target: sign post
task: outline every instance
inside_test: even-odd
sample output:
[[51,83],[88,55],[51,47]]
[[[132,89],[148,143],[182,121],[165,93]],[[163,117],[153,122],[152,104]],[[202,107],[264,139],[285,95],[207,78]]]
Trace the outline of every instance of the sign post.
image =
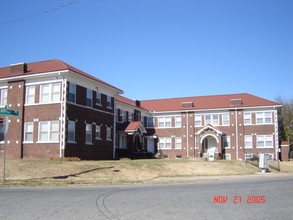
[[6,104],[5,109],[0,109],[0,114],[5,115],[5,118],[3,122],[4,126],[4,141],[3,164],[3,182],[5,182],[6,166],[6,136],[8,129],[9,125],[8,116],[17,116],[19,115],[19,111],[11,110],[9,110],[7,105]]

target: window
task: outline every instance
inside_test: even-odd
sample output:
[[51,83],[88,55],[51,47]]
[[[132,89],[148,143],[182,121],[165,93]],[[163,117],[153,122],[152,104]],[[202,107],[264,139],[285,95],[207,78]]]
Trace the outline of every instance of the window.
[[176,137],[175,140],[175,149],[181,149],[182,147],[182,138],[180,137]]
[[86,144],[92,144],[92,124],[88,124],[87,122],[86,127],[86,137],[85,138]]
[[106,136],[107,140],[112,140],[111,127],[107,127],[106,133],[107,131]]
[[230,140],[230,136],[223,136],[223,147],[226,148],[230,148],[231,144]]
[[33,122],[26,122],[24,125],[24,142],[33,142]]
[[181,116],[176,116],[175,119],[175,127],[181,127]]
[[101,97],[101,93],[97,92],[96,93],[96,103],[97,105],[101,105],[102,104]]
[[245,155],[245,160],[248,160],[253,158],[254,157],[253,153],[248,153],[246,154]]
[[152,127],[150,128],[154,127],[154,124],[153,117],[147,117],[147,127]]
[[93,91],[89,89],[87,89],[86,100],[86,106],[91,107],[92,107],[92,99]]
[[252,135],[245,135],[244,138],[244,144],[245,148],[252,148],[253,146],[252,139]]
[[260,148],[272,148],[273,146],[273,135],[257,135],[257,147]]
[[195,115],[195,126],[202,126],[202,116],[200,115]]
[[35,86],[27,86],[26,89],[26,104],[34,104],[35,102]]
[[130,113],[129,111],[128,116],[128,122],[129,122],[133,121],[134,115],[134,113]]
[[229,113],[224,113],[226,114],[222,114],[222,125],[230,125],[230,117]]
[[122,110],[121,109],[120,113],[122,117],[122,122],[126,122],[126,111]]
[[5,106],[7,103],[7,89],[1,89],[0,92],[0,106]]
[[76,102],[76,85],[72,83],[69,83],[69,97],[68,95],[69,102],[77,103]]
[[96,125],[96,129],[95,138],[96,140],[100,140],[101,138],[101,126],[100,125]]
[[109,96],[107,96],[107,108],[110,108],[111,110],[112,106],[112,98]]
[[244,125],[248,125],[252,124],[251,121],[251,113],[244,113]]
[[46,121],[42,122],[39,122],[39,134],[38,141],[41,142],[58,142],[59,140],[59,121]]
[[162,137],[164,138],[159,138],[159,148],[162,149],[172,149],[172,142],[171,137],[164,137],[166,138]]
[[75,121],[68,121],[68,125],[66,126],[68,126],[67,131],[68,129],[67,133],[68,131],[67,136],[67,142],[72,142],[70,143],[75,142]]
[[171,127],[171,117],[159,117],[158,120],[158,127]]
[[59,102],[60,100],[60,83],[54,83],[50,84],[45,84],[40,86],[40,103],[50,103]]
[[272,113],[270,112],[259,112],[257,113],[256,114],[256,124],[268,124],[272,123]]
[[212,114],[210,115],[205,115],[205,125],[206,125],[210,124],[215,126],[219,125],[219,115],[217,114]]

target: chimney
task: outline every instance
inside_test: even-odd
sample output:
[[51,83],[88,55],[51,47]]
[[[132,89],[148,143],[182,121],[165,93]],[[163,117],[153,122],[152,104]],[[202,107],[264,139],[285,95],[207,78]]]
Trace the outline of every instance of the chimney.
[[11,64],[10,66],[11,70],[11,74],[17,74],[17,75],[21,74],[21,75],[25,73],[27,70],[27,64],[23,62],[21,63]]
[[139,100],[135,100],[135,105],[138,107],[140,107],[140,101]]

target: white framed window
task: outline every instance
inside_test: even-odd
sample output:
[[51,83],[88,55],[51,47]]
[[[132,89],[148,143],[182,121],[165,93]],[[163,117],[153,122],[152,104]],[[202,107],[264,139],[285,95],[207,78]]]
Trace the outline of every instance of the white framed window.
[[182,149],[182,138],[180,137],[176,137],[175,140],[175,149]]
[[126,122],[126,111],[122,110],[120,112],[122,118],[122,122]]
[[69,102],[76,103],[76,84],[70,83],[69,84],[69,91],[68,96]]
[[165,128],[170,128],[172,124],[171,122],[171,120],[172,122],[171,117],[159,117],[158,120],[158,127]]
[[270,112],[257,112],[256,115],[256,124],[271,124],[272,122],[272,113]]
[[86,126],[85,139],[86,144],[92,144],[92,124],[88,123],[86,123]]
[[230,117],[229,113],[226,113],[222,114],[222,125],[227,126],[231,125],[230,124]]
[[39,122],[38,142],[58,142],[59,140],[59,121],[43,121]]
[[34,126],[33,122],[26,122],[24,125],[24,142],[29,143],[33,143],[33,129],[34,128],[33,124]]
[[119,148],[123,149],[127,149],[127,136],[125,135],[119,135]]
[[194,124],[195,122],[195,127],[199,127],[202,126],[202,115],[196,115],[193,117],[195,117],[195,121]]
[[253,158],[254,157],[253,153],[246,153],[245,156],[245,160],[248,160]]
[[7,94],[7,89],[1,89],[0,92],[0,106],[5,106],[7,103],[7,96],[8,92]]
[[76,139],[75,141],[75,136],[76,128],[75,130],[76,122],[74,121],[69,120],[67,126],[67,142],[70,143],[75,143]]
[[230,148],[231,147],[230,136],[223,136],[223,147],[226,148]]
[[40,103],[53,103],[60,102],[60,83],[52,83],[50,84],[46,84],[40,85]]
[[111,141],[112,139],[112,131],[111,127],[107,127],[106,132],[106,137],[108,141]]
[[26,86],[26,96],[25,103],[28,104],[34,104],[35,102],[35,87],[34,85],[32,86]]
[[195,149],[197,149],[199,148],[199,139],[196,135],[195,138],[194,144],[195,146],[194,145]]
[[100,125],[96,125],[95,134],[95,138],[96,140],[100,140],[101,138],[101,126]]
[[107,108],[112,109],[112,100],[111,96],[107,96]]
[[181,127],[181,116],[176,116],[175,119],[175,127]]
[[171,137],[163,137],[159,138],[159,149],[172,149],[172,141]]
[[273,135],[257,135],[257,148],[273,148]]
[[102,105],[101,93],[100,92],[96,92],[96,104],[98,105]]
[[205,115],[205,125],[206,125],[210,124],[214,126],[218,126],[219,124],[219,115],[217,114],[207,114],[209,115]]
[[86,106],[91,107],[92,107],[93,99],[93,91],[89,89],[87,89],[86,100]]
[[134,115],[134,113],[129,112],[128,115],[128,122],[129,122],[133,121]]
[[225,160],[231,160],[231,154],[225,154],[223,155]]
[[245,135],[244,138],[244,147],[247,148],[253,148],[252,135]]
[[251,117],[251,113],[244,113],[244,125],[251,125],[252,123]]

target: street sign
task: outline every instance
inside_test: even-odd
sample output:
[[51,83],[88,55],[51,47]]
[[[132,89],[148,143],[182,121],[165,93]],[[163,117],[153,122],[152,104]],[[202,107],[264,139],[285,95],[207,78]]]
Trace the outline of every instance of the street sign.
[[0,114],[6,115],[10,115],[17,116],[19,115],[19,111],[13,110],[9,110],[6,106],[5,109],[0,109]]

